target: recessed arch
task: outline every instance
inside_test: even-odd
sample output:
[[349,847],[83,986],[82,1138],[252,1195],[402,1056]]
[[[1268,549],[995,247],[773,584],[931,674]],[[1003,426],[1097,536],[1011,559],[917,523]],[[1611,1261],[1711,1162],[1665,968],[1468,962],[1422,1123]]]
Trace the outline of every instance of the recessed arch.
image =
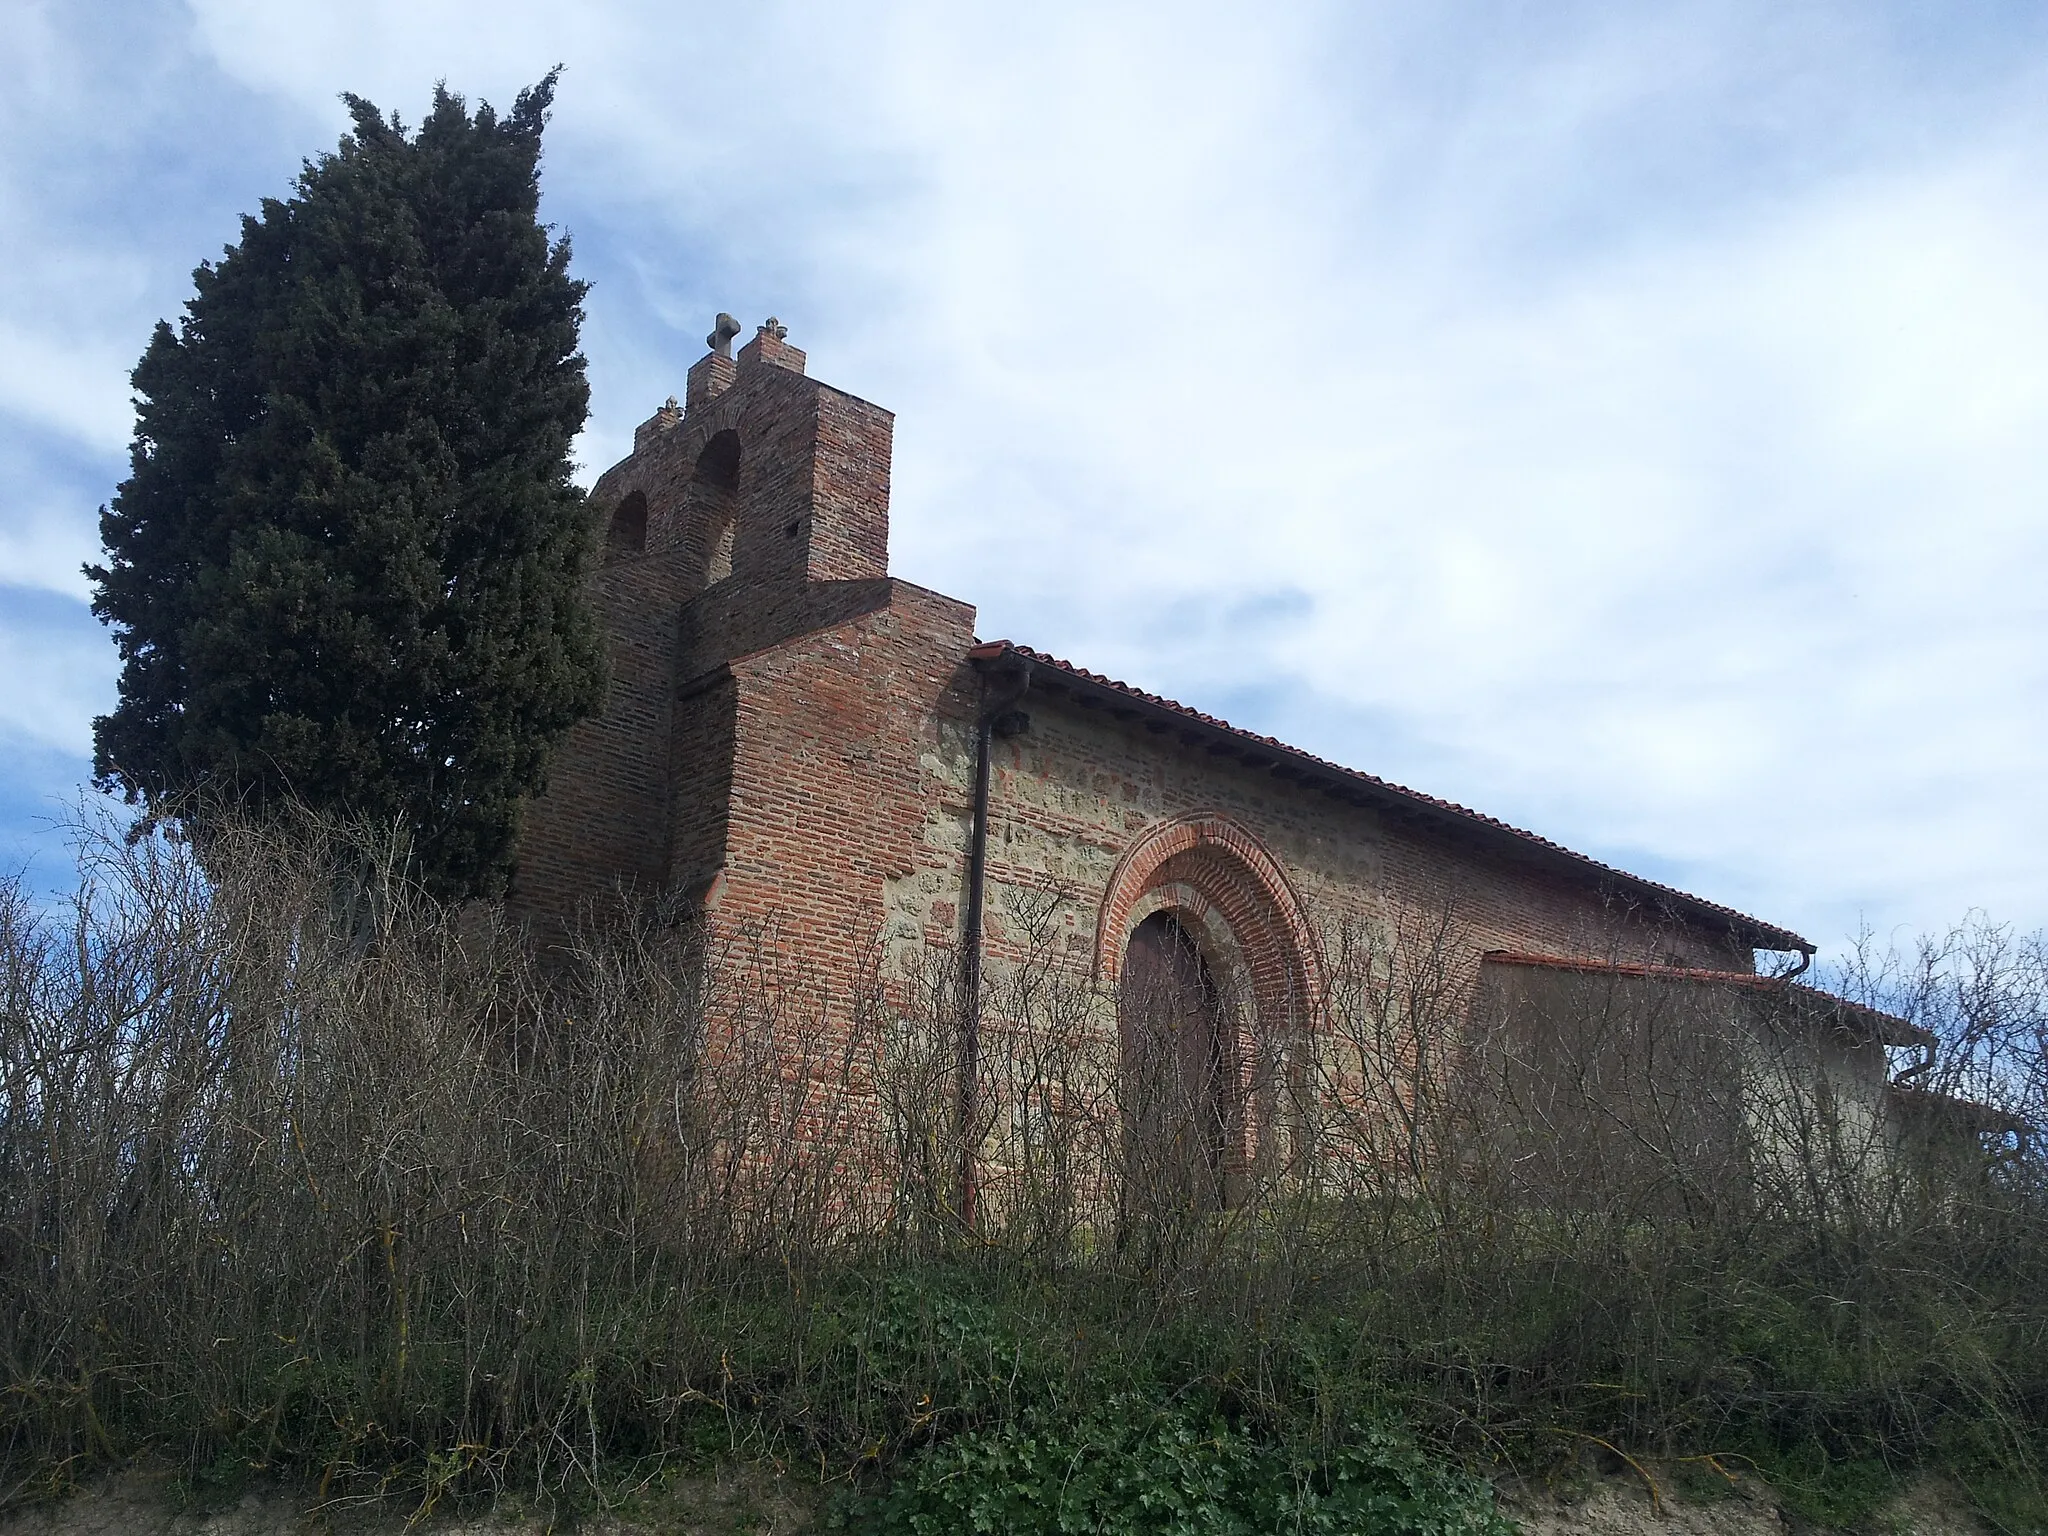
[[1237,987],[1249,976],[1248,964],[1236,936],[1223,915],[1201,890],[1180,880],[1169,880],[1151,885],[1133,902],[1125,920],[1126,929],[1132,932],[1155,913],[1171,912],[1197,945],[1215,974]]
[[714,434],[699,453],[692,480],[720,490],[737,489],[741,454],[741,442],[735,429],[727,428]]
[[1230,1035],[1218,1053],[1231,1078],[1223,1117],[1229,1131],[1224,1161],[1225,1185],[1235,1185],[1242,1172],[1286,1153],[1285,1091],[1299,1067],[1301,1037],[1314,1031],[1322,1018],[1325,993],[1320,949],[1300,898],[1277,861],[1250,830],[1219,812],[1179,816],[1149,828],[1121,857],[1104,893],[1098,915],[1094,963],[1096,982],[1120,998],[1131,939],[1141,926],[1166,913],[1202,952],[1204,961],[1237,1001],[1224,1011]]
[[1163,821],[1150,828],[1120,857],[1099,906],[1093,972],[1099,985],[1116,985],[1136,907],[1154,890],[1176,883],[1197,894],[1225,923],[1240,948],[1261,1026],[1289,1031],[1311,1025],[1321,1017],[1323,998],[1321,951],[1300,899],[1281,867],[1255,834],[1221,812],[1196,812]]

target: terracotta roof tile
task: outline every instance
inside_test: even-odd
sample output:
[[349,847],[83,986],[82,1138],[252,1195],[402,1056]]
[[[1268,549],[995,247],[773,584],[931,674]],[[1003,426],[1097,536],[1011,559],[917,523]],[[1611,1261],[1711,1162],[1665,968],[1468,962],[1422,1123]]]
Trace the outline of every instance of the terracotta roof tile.
[[2028,1137],[2039,1134],[2040,1128],[2013,1111],[1966,1097],[1895,1081],[1887,1086],[1896,1105],[1910,1112],[1943,1119],[1965,1131],[2007,1133]]
[[1807,1004],[1850,1015],[1886,1045],[1926,1045],[1934,1040],[1932,1033],[1903,1019],[1787,977],[1764,976],[1749,972],[1630,963],[1499,950],[1484,952],[1483,963],[1729,986],[1762,992],[1783,992]]

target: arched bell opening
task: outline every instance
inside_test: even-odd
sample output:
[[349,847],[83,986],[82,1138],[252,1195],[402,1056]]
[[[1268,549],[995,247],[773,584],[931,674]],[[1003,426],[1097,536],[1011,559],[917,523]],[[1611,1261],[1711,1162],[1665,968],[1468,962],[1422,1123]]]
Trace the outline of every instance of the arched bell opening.
[[635,490],[625,495],[614,508],[607,531],[607,547],[609,552],[616,554],[641,552],[645,548],[648,518],[648,502],[643,492]]
[[731,577],[737,520],[741,444],[737,432],[727,428],[713,435],[701,450],[683,498],[684,533],[701,562],[704,585],[711,585]]

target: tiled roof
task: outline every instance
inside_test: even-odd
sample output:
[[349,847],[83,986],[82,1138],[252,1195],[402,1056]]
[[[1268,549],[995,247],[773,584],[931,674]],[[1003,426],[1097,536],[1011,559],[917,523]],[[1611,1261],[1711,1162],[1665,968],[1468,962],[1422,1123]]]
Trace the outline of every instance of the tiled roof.
[[1934,1040],[1932,1033],[1903,1019],[1787,977],[1762,976],[1751,972],[1640,964],[1494,950],[1481,955],[1484,963],[1561,970],[1579,973],[1636,977],[1734,987],[1768,993],[1784,992],[1807,1005],[1852,1018],[1873,1037],[1888,1045],[1927,1045]]
[[1894,1103],[1910,1112],[1946,1120],[1964,1131],[2012,1133],[2025,1137],[2039,1134],[2039,1127],[2012,1111],[1976,1100],[1895,1081],[1888,1086]]
[[1689,919],[1725,928],[1750,947],[1811,952],[1815,946],[1796,933],[1708,900],[1610,866],[1543,837],[1468,808],[1320,758],[1272,738],[1238,728],[1218,718],[1013,642],[1001,640],[976,645],[969,658],[983,667],[1012,655],[1054,672],[1079,692],[1094,691],[1099,701],[1117,700],[1170,717],[1194,729],[1251,746],[1294,768],[1301,777],[1348,789],[1377,804],[1481,836],[1503,848],[1533,857],[1563,872],[1639,896]]

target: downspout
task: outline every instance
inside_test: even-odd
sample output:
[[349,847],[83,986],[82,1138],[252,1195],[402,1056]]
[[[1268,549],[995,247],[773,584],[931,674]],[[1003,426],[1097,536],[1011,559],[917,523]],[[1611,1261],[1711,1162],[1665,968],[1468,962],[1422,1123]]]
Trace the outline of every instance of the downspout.
[[1897,1072],[1891,1080],[1893,1086],[1909,1085],[1911,1081],[1930,1072],[1935,1067],[1938,1044],[1932,1035],[1918,1043],[1923,1054],[1921,1060]]
[[975,1224],[978,1188],[971,1131],[977,1116],[983,925],[992,748],[995,735],[1016,735],[1026,723],[1012,712],[1030,686],[1031,662],[1011,652],[1005,657],[1009,679],[991,691],[990,680],[1001,673],[993,666],[984,672],[982,702],[976,718],[976,761],[965,895],[960,1006],[960,1071],[958,1083],[959,1171],[960,1213],[963,1226],[971,1230]]
[[[1894,1074],[1889,1080],[1891,1086],[1905,1086],[1932,1071],[1936,1063],[1938,1041],[1930,1035],[1917,1042],[1922,1054],[1920,1060]],[[1780,979],[1789,984],[1806,972],[1812,963],[1815,952],[1811,947],[1802,947],[1800,963]]]

